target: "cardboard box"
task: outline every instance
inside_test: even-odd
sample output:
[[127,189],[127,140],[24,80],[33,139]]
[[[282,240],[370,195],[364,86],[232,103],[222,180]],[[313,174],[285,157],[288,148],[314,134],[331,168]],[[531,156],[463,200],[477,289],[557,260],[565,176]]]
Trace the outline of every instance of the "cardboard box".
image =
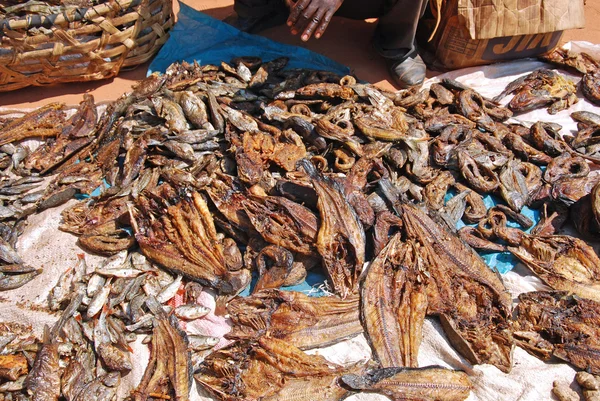
[[[552,50],[558,43],[564,30],[584,27],[584,0],[442,0],[440,24],[433,38],[427,46],[435,58],[434,66],[451,69],[494,63],[499,61],[537,56]],[[425,26],[432,27],[431,22]]]

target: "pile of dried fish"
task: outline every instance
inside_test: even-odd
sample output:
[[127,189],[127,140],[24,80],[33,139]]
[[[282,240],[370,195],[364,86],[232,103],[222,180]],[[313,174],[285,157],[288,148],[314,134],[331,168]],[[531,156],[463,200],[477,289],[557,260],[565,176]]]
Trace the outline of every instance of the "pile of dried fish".
[[168,397],[175,399],[187,399],[191,382],[192,362],[204,357],[208,350],[218,343],[219,338],[183,332],[177,319],[187,321],[203,318],[210,310],[196,302],[202,288],[192,281],[183,290],[181,304],[175,308],[163,304],[171,302],[181,290],[181,276],[175,278],[151,265],[144,256],[137,253],[122,252],[108,259],[103,265],[90,270],[82,256],[75,266],[66,270],[48,296],[50,310],[63,310],[60,317],[52,329],[46,328],[43,342],[36,341],[28,331],[8,327],[1,332],[0,376],[3,382],[0,392],[4,400],[58,400],[60,396],[70,400],[97,400],[110,401],[115,398],[121,378],[133,368],[132,345],[139,335],[145,336],[144,343],[151,343],[150,362],[140,383],[130,396],[132,400],[164,399]]
[[[600,299],[600,260],[588,244],[558,232],[573,210],[576,229],[592,237],[600,232],[600,174],[591,172],[593,133],[563,140],[558,125],[538,121],[530,127],[507,123],[513,112],[535,105],[549,105],[554,112],[574,103],[574,87],[557,74],[543,69],[509,86],[505,93],[518,92],[508,109],[451,79],[421,91],[414,89],[392,93],[327,72],[286,68],[285,57],[267,62],[245,56],[220,65],[173,64],[164,75],[153,74],[109,106],[97,123],[93,101],[87,97],[70,120],[41,132],[53,138],[17,162],[14,173],[24,177],[53,175],[34,210],[55,205],[73,195],[88,196],[63,211],[61,229],[78,235],[81,248],[110,257],[106,265],[90,270],[79,266],[65,272],[50,296],[49,307],[64,313],[40,349],[52,345],[50,360],[68,367],[54,371],[49,381],[43,378],[44,354],[39,351],[19,392],[21,398],[41,385],[50,387],[54,398],[82,399],[88,385],[109,394],[131,366],[129,342],[138,334],[150,335],[151,359],[140,385],[130,395],[131,400],[187,399],[192,374],[203,389],[220,400],[265,399],[339,400],[354,392],[377,392],[395,399],[463,400],[472,388],[467,374],[434,366],[419,367],[417,361],[425,316],[438,316],[451,344],[472,364],[490,363],[505,372],[510,371],[515,343],[547,359],[552,354],[588,370],[594,364],[578,354],[599,352],[593,340],[553,335],[551,330],[580,327],[578,314]],[[572,292],[575,307],[557,299],[542,315],[565,309],[574,311],[560,323],[542,321],[522,297],[517,321],[512,318],[512,300],[498,274],[490,270],[473,248],[486,252],[510,251],[553,289]],[[208,311],[197,303],[200,284],[216,292],[216,314],[229,314],[234,328],[226,335],[232,344],[208,354],[218,339],[190,336],[175,319],[198,318]],[[364,332],[373,352],[373,361],[342,367],[303,350],[334,344]],[[324,272],[332,296],[317,298],[279,288],[301,283],[311,270]],[[35,135],[32,130],[41,111],[6,123],[0,133],[0,143],[8,144]],[[537,225],[521,213],[525,206],[544,211]],[[70,372],[92,364],[98,370],[80,379]],[[494,195],[499,203],[488,211],[482,196]],[[55,383],[81,382],[75,391]],[[62,344],[71,344],[68,354],[57,353]],[[456,225],[461,220],[468,225],[457,232]],[[183,306],[174,298],[183,291]],[[586,115],[586,126],[598,118]],[[250,296],[238,295],[250,286]]]

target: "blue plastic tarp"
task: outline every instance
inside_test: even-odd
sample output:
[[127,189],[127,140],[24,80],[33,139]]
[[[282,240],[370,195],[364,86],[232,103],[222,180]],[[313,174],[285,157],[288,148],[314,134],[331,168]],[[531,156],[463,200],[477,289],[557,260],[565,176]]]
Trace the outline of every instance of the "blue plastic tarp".
[[[261,36],[246,34],[229,25],[196,10],[180,2],[180,10],[177,23],[171,31],[171,35],[150,66],[149,73],[156,71],[164,72],[171,63],[179,61],[196,62],[203,64],[214,64],[218,65],[223,61],[229,62],[232,58],[246,55],[260,57],[265,61],[269,61],[278,57],[285,56],[289,58],[288,68],[307,68],[332,71],[341,75],[349,74],[350,69],[322,55],[300,47],[282,44]],[[483,258],[489,266],[503,274],[509,271],[516,265],[517,261],[509,252],[502,253],[480,253]],[[322,273],[311,272],[303,284],[288,288],[294,290],[308,292],[314,295],[321,295],[322,291],[314,290],[326,279]],[[526,207],[521,212],[535,222],[539,221],[539,213]],[[500,201],[495,197],[487,196],[484,199],[489,209]],[[460,220],[456,228],[465,226]],[[509,222],[509,226],[518,227],[517,225]]]
[[155,71],[164,72],[169,65],[177,61],[186,61],[191,63],[195,60],[202,64],[214,64],[219,65],[222,61],[229,62],[232,58],[242,56],[259,56],[266,62],[282,56],[289,57],[288,68],[308,68],[331,71],[344,76],[350,72],[349,68],[322,55],[301,47],[279,43],[264,37],[244,33],[229,25],[196,10],[180,2],[180,11],[178,15],[178,20],[171,32],[168,40],[150,65],[149,73]]

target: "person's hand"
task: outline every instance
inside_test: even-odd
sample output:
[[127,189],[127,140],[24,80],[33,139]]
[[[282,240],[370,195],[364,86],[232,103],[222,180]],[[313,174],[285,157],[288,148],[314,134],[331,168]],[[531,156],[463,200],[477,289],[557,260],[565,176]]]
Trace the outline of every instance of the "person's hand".
[[304,29],[300,40],[308,41],[313,34],[317,39],[321,37],[325,31],[332,17],[342,4],[343,0],[298,0],[294,2],[289,1],[290,13],[287,24],[291,29],[292,34],[296,34]]

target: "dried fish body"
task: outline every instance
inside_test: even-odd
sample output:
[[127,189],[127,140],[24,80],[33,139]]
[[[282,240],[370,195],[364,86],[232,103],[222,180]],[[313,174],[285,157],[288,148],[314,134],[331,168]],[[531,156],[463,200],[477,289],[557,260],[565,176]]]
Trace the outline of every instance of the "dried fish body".
[[338,375],[322,376],[296,379],[292,378],[285,381],[282,388],[275,394],[261,398],[261,400],[266,401],[294,400],[303,401],[311,401],[315,400],[324,401],[338,401],[347,397],[351,392],[340,384]]
[[460,171],[463,177],[468,183],[472,187],[479,192],[487,193],[493,191],[500,186],[500,182],[495,172],[486,167],[475,162],[471,156],[467,152],[459,151],[457,155]]
[[448,171],[442,171],[437,175],[435,179],[424,187],[423,194],[425,202],[430,209],[435,210],[441,209],[444,205],[444,199],[448,190],[455,182],[453,175]]
[[495,132],[495,127],[494,122],[488,114],[485,107],[483,98],[478,93],[471,89],[467,89],[462,91],[458,94],[456,103],[458,110],[461,114],[477,124],[477,126],[490,132]]
[[[242,399],[246,400],[259,399],[263,397],[276,396],[288,380],[294,380],[303,379],[310,383],[310,378],[340,375],[347,369],[329,362],[319,355],[309,355],[290,344],[283,341],[270,338],[259,338],[257,342],[238,341],[209,355],[200,366],[199,372],[194,376],[198,384],[214,397],[220,400],[231,400]],[[265,380],[271,385],[264,386]]]
[[568,291],[583,297],[600,302],[600,260],[593,249],[583,241],[574,237],[557,235],[547,236],[524,235],[520,246],[507,248],[510,252],[518,258],[539,278],[554,289]]
[[543,60],[564,67],[570,67],[583,74],[595,71],[600,68],[600,64],[596,60],[586,53],[582,52],[580,53],[576,53],[569,50],[565,50],[561,48],[556,48],[551,52],[540,57]]
[[569,153],[563,153],[552,160],[548,165],[544,174],[544,181],[551,184],[563,179],[571,179],[585,177],[590,173],[589,163],[583,158],[579,156],[573,156]]
[[361,376],[352,374],[342,376],[341,380],[344,384],[352,389],[383,394],[394,400],[425,400],[448,401],[460,401],[468,398],[473,387],[468,377],[464,372],[451,370],[436,366],[430,366],[421,368],[410,368],[394,367],[372,370]]
[[510,132],[503,137],[503,142],[507,147],[513,151],[515,155],[525,161],[529,161],[539,165],[546,165],[553,160],[551,157],[527,143],[524,138],[517,134]]
[[66,270],[59,278],[57,283],[48,296],[49,302],[49,306],[51,310],[58,310],[62,304],[68,300],[73,293],[75,284],[83,281],[83,277],[86,272],[86,267],[84,255],[78,255],[78,261],[75,266]]
[[208,123],[209,123],[206,105],[203,100],[194,93],[190,91],[178,91],[176,97],[177,101],[181,107],[184,114],[189,122],[196,128],[206,128]]
[[31,401],[58,401],[60,394],[60,374],[59,363],[58,344],[55,340],[50,338],[50,330],[46,326],[44,336],[44,343],[36,355],[35,361],[25,382],[25,386],[31,396]]
[[375,140],[388,141],[401,141],[409,138],[409,125],[406,117],[401,108],[392,107],[388,112],[373,108],[369,108],[357,113],[353,118],[353,122],[364,135]]
[[188,335],[188,348],[195,351],[200,351],[209,349],[217,345],[220,340],[219,337],[210,336],[194,335]]
[[600,105],[600,74],[597,69],[595,72],[585,74],[582,79],[581,84],[582,91],[585,97],[591,102],[597,105]]
[[154,96],[152,100],[153,105],[158,115],[162,118],[166,120],[166,124],[169,129],[175,132],[182,132],[190,129],[181,106],[173,101],[164,97],[160,97]]
[[518,344],[538,358],[549,359],[552,354],[571,363],[580,369],[584,369],[596,375],[600,373],[600,365],[598,356],[600,352],[600,335],[598,322],[600,318],[600,303],[563,292],[556,291],[552,292],[540,291],[521,294],[516,308],[515,337]]
[[71,400],[76,401],[81,401],[93,399],[95,401],[112,401],[117,395],[118,388],[120,381],[120,374],[117,372],[111,372],[98,377],[89,383],[78,393],[76,397]]
[[107,316],[108,308],[105,308],[100,315],[94,327],[94,346],[95,350],[106,366],[112,371],[126,372],[131,370],[133,366],[131,362],[130,349],[123,349],[122,345],[118,344],[113,344],[110,337],[110,333],[107,324]]
[[530,138],[535,147],[543,151],[548,155],[553,157],[558,156],[570,150],[569,146],[561,139],[555,138],[560,136],[557,132],[554,138],[548,131],[553,132],[549,129],[548,125],[542,122],[536,122],[531,128],[531,133]]
[[513,159],[502,169],[499,175],[500,184],[499,188],[502,196],[512,210],[518,212],[528,203],[530,192],[525,177],[521,171],[522,167],[520,162]]
[[345,297],[356,290],[358,278],[362,270],[365,259],[365,234],[361,223],[356,213],[346,200],[341,189],[337,183],[321,175],[316,169],[312,163],[305,159],[300,164],[310,177],[318,198],[317,207],[320,213],[321,223],[317,238],[317,249],[322,258],[333,288],[336,293]]
[[267,335],[294,345],[301,349],[308,349],[326,346],[357,335],[363,331],[359,318],[359,303],[358,296],[352,296],[343,300],[337,297],[310,297],[298,292],[275,290],[263,290],[245,298],[236,298],[229,303],[227,309],[233,323],[233,329],[226,337],[233,339],[253,339]]
[[4,380],[13,381],[17,380],[19,377],[28,373],[28,369],[27,360],[23,355],[0,355],[0,379]]
[[319,223],[318,219],[310,209],[283,197],[252,197],[243,202],[245,210],[253,226],[267,242],[281,246],[294,252],[310,255],[316,252],[315,246]]
[[465,198],[467,204],[463,215],[463,219],[465,222],[470,224],[477,223],[484,218],[487,212],[487,208],[481,195],[465,186],[465,185],[459,183],[455,183],[454,186],[458,191],[463,192],[468,191],[468,192]]
[[[223,251],[223,246],[218,239],[214,222],[205,200],[199,193],[195,192],[190,197],[182,197],[178,203],[168,207],[167,212],[159,219],[150,220],[150,216],[143,216],[140,211],[136,212],[131,211],[136,239],[146,257],[177,273],[185,275],[217,289],[221,292],[230,294],[235,293],[245,287],[249,280],[249,272],[243,269],[236,272],[228,271]],[[139,201],[145,202],[144,197],[140,196]]]
[[[158,394],[166,396],[173,400],[188,401],[192,377],[191,363],[186,334],[180,329],[175,318],[167,319],[166,315],[153,310],[154,315],[159,315],[153,331],[150,359],[140,383],[130,396],[136,401],[147,400],[153,398]],[[152,309],[160,306],[156,304]]]
[[371,263],[361,287],[361,318],[375,358],[382,367],[408,366],[413,368],[418,365],[417,356],[422,336],[422,327],[427,309],[426,274],[422,269],[416,245],[412,242],[402,243],[400,234],[395,234],[386,246]]
[[317,97],[332,98],[339,98],[345,100],[350,100],[355,98],[355,94],[351,87],[330,83],[319,83],[317,84],[310,84],[296,90],[295,94],[298,97],[313,98]]
[[506,247],[500,244],[495,243],[486,238],[476,227],[466,226],[458,230],[459,237],[466,243],[473,248],[485,252],[502,252],[506,251]]
[[210,311],[210,309],[204,306],[200,305],[191,305],[181,305],[175,308],[174,313],[178,318],[186,320],[193,320],[198,319],[207,315]]
[[[109,278],[105,283],[93,296],[88,306],[86,313],[87,318],[90,319],[97,315],[102,309],[106,303],[110,294],[112,278]],[[89,292],[89,285],[88,290]]]
[[171,281],[168,285],[164,286],[156,296],[157,301],[162,304],[167,302],[173,298],[176,294],[180,288],[183,279],[183,275],[178,275],[175,279]]
[[508,84],[504,91],[495,98],[494,101],[499,101],[508,94],[515,93],[515,95],[508,105],[509,109],[516,112],[523,112],[548,105],[548,109],[549,113],[554,114],[559,111],[568,107],[578,101],[575,95],[576,89],[574,83],[554,71],[546,69],[539,69]]
[[[490,270],[480,257],[458,238],[448,232],[441,226],[437,224],[425,213],[416,207],[408,204],[394,205],[403,221],[407,237],[422,245],[420,253],[424,260],[425,269],[429,272],[428,301],[428,313],[439,315],[445,331],[453,345],[468,359],[474,363],[491,363],[503,371],[510,371],[512,364],[512,356],[513,342],[506,323],[510,318],[512,301],[499,276]],[[485,304],[480,299],[486,299]]]
[[6,291],[15,289],[21,287],[29,282],[42,273],[42,269],[38,269],[33,271],[25,273],[19,274],[8,274],[0,273],[0,291]]
[[0,136],[0,146],[16,141],[32,137],[52,137],[58,135],[65,123],[65,115],[63,111],[64,104],[55,103],[51,103],[27,114],[20,118],[15,119],[3,126]]

